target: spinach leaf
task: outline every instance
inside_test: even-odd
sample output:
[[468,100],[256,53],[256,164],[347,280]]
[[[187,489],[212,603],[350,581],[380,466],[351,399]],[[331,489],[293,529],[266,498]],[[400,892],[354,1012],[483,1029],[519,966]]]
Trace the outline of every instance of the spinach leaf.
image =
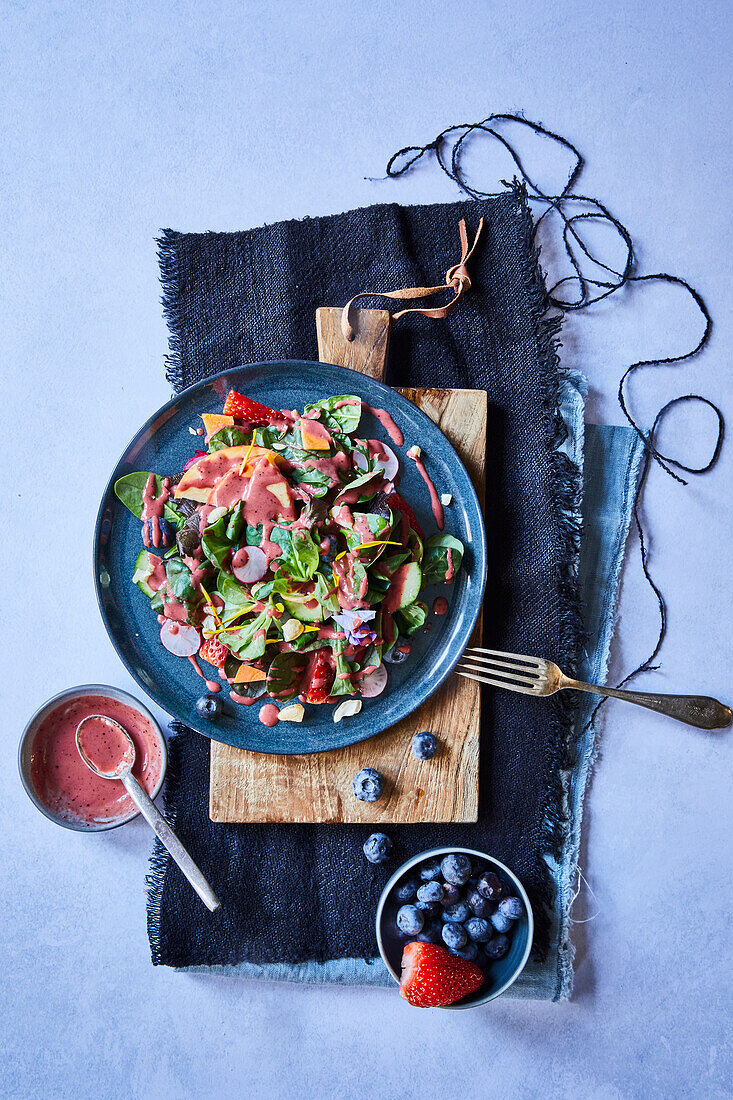
[[394,613],[394,617],[401,633],[409,637],[415,634],[425,623],[428,613],[428,606],[423,602],[418,600],[413,603],[401,608]]
[[[361,415],[361,399],[353,395],[339,395],[325,398],[313,404],[305,406],[304,413],[316,408],[322,409],[326,415],[322,415],[320,419],[329,430],[333,429],[341,433],[348,434],[353,433],[358,427]],[[340,403],[346,401],[351,402],[339,408],[335,407]]]
[[224,607],[220,613],[220,618],[226,622],[231,617],[252,607],[253,599],[248,590],[231,576],[221,571],[218,575],[217,589],[224,601]]
[[449,571],[449,561],[448,554],[450,550],[452,562],[452,574],[457,573],[460,567],[464,551],[464,545],[453,536],[443,533],[439,533],[428,538],[425,542],[422,563],[422,587],[445,582]]
[[270,536],[271,540],[282,547],[282,554],[279,558],[280,569],[294,580],[301,581],[306,581],[312,578],[318,566],[319,560],[319,552],[308,531],[298,529],[292,530],[282,527],[274,527]]
[[265,610],[239,628],[226,634],[226,645],[242,661],[252,660],[262,657],[265,652],[267,631],[272,621]]
[[[335,657],[336,669],[335,679],[331,688],[331,695],[352,695],[356,693],[356,689],[351,680],[352,669],[344,654],[345,642],[340,639],[334,639],[330,644]],[[338,678],[345,675],[349,678]]]
[[179,557],[169,558],[165,565],[166,575],[171,593],[178,599],[182,601],[192,601],[196,594],[191,582],[192,578],[191,571]]
[[225,513],[213,524],[206,527],[201,536],[201,543],[205,555],[217,568],[222,569],[232,549],[232,545],[227,536],[227,530],[229,523],[229,513]]
[[268,672],[267,681],[267,692],[281,703],[293,698],[299,693],[302,676],[305,670],[307,659],[300,653],[296,651],[292,651],[279,654],[273,659]]
[[213,453],[219,450],[233,446],[247,445],[251,442],[252,436],[252,432],[245,432],[241,429],[236,427],[226,427],[213,434],[209,440],[208,447],[209,453]]
[[246,526],[245,539],[247,545],[260,545],[263,538],[263,525],[259,524],[255,526],[249,524]]
[[[353,512],[354,528],[345,528],[345,536],[348,548],[351,552],[363,543],[369,541],[386,540],[389,536],[390,525],[387,519],[377,514]],[[355,529],[360,520],[365,523],[371,535],[371,539],[362,535]],[[375,546],[374,550],[381,549]]]
[[[143,509],[143,492],[150,474],[142,471],[138,471],[125,475],[115,482],[114,491],[119,500],[132,514],[141,520]],[[178,529],[184,525],[185,519],[173,506],[171,502],[167,501],[164,506],[164,517]],[[156,497],[162,492],[162,478],[155,474]]]
[[331,479],[329,475],[323,471],[311,467],[299,468],[295,467],[291,472],[290,477],[293,482],[298,485],[304,484],[315,487],[312,495],[319,497],[325,496],[329,489],[331,484]]
[[[365,472],[358,477],[346,483],[337,495],[336,500],[346,492],[349,492],[357,488],[360,489],[360,493],[359,500],[365,500],[374,496],[380,488],[380,484],[383,480],[381,473],[371,470]],[[372,485],[368,484],[372,481]]]
[[324,613],[324,618],[331,614],[339,614],[340,607],[336,592],[332,591],[334,585],[322,573],[318,572],[315,576],[316,587],[313,596],[318,602]]
[[254,433],[254,441],[256,445],[268,448],[272,448],[273,444],[284,442],[290,437],[283,436],[277,428],[270,426],[256,427]]

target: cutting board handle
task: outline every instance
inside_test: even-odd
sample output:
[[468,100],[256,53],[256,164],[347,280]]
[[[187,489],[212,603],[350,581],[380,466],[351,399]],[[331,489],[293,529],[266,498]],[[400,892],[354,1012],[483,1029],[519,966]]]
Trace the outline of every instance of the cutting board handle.
[[353,310],[351,316],[355,337],[350,341],[346,340],[341,329],[342,308],[334,307],[319,307],[316,312],[316,324],[319,361],[343,366],[367,375],[379,381],[384,381],[385,375],[392,315],[386,310]]

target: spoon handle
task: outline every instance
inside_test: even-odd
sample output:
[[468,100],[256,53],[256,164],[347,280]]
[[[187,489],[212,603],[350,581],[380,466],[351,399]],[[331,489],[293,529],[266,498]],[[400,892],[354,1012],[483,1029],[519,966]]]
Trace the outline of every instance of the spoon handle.
[[183,845],[142,787],[132,774],[129,773],[121,778],[128,793],[201,899],[212,913],[221,904],[208,882]]

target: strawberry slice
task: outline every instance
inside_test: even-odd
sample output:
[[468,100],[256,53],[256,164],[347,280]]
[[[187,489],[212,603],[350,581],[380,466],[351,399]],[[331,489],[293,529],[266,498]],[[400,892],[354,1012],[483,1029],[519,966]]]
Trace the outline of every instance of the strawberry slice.
[[476,964],[453,955],[443,946],[418,942],[412,942],[404,946],[400,995],[415,1007],[439,1007],[454,1003],[480,988],[484,982],[484,974]]
[[282,420],[281,414],[233,390],[228,393],[222,413],[248,422],[252,424],[268,424],[275,420]]
[[199,650],[198,655],[210,664],[219,669],[223,667],[226,661],[229,651],[217,637],[210,637],[204,641]]
[[335,671],[331,664],[325,647],[316,651],[306,675],[306,679],[311,676],[307,690],[303,692],[306,702],[313,704],[323,704],[328,697],[335,678]]
[[409,504],[395,490],[388,498],[390,505],[394,503],[404,516],[409,526],[422,538],[424,537],[423,532]]

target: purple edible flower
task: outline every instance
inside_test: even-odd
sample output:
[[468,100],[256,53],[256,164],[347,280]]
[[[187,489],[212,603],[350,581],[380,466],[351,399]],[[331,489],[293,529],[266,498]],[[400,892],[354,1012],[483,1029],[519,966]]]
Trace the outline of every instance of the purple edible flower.
[[375,610],[357,609],[355,610],[343,610],[338,614],[333,616],[334,621],[344,630],[348,643],[355,646],[362,645],[376,641],[377,633],[364,624],[375,618],[376,614]]

